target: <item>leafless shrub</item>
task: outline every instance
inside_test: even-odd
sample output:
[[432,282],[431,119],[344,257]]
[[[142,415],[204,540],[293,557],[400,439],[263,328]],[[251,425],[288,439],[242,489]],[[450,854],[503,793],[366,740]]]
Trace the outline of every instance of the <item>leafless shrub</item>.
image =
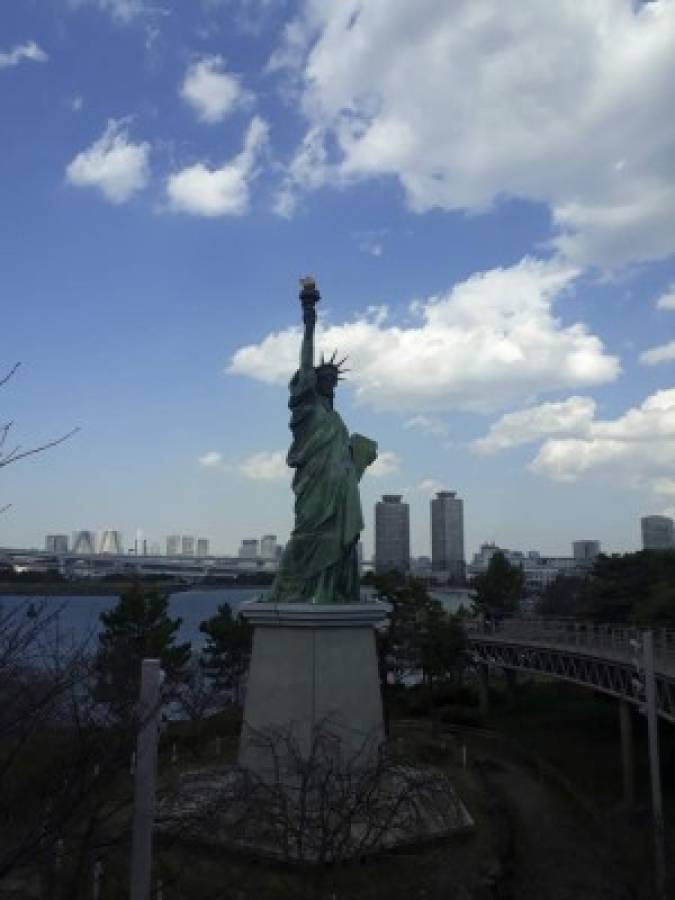
[[[54,636],[53,625],[60,611],[47,612],[47,607],[26,603],[8,611],[0,610],[0,883],[10,877],[29,880],[39,877],[49,898],[79,896],[77,889],[95,854],[124,839],[128,817],[120,813],[129,803],[129,765],[134,729],[113,724],[105,709],[93,700],[94,664],[86,651],[86,643],[63,652]],[[59,889],[51,883],[58,873]]]
[[234,766],[225,771],[205,770],[183,777],[175,795],[166,798],[160,812],[160,828],[175,837],[219,845],[295,864],[324,864],[373,854],[392,847],[436,840],[470,826],[471,820],[447,778],[438,770],[413,764],[410,759],[397,759],[384,752],[372,753],[372,745],[365,741],[360,751],[346,758],[341,752],[339,736],[327,721],[314,729],[309,748],[303,747],[292,728],[272,729],[253,735],[261,759],[266,758],[268,765],[256,771]]

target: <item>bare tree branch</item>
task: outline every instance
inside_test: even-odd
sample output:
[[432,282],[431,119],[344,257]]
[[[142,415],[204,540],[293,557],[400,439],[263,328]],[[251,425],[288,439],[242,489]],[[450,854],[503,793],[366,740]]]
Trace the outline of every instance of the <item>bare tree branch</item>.
[[62,443],[81,430],[79,426],[69,432],[56,439],[34,448],[20,452],[20,444],[3,458],[0,458],[0,468],[24,458],[44,451]]
[[5,376],[0,379],[0,387],[7,383],[13,376],[22,363],[18,362],[13,365],[13,366],[10,370]]

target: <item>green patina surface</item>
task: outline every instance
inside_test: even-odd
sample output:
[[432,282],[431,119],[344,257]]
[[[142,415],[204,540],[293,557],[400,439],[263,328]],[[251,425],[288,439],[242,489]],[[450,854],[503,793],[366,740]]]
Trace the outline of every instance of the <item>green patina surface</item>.
[[303,301],[305,328],[300,367],[289,383],[292,442],[287,458],[288,465],[294,469],[295,525],[289,542],[280,561],[279,570],[269,599],[275,602],[309,602],[319,604],[360,602],[357,545],[363,522],[358,483],[367,466],[376,459],[376,443],[357,434],[350,436],[341,417],[333,408],[333,393],[338,377],[338,368],[330,363],[314,367],[314,338],[316,293],[314,302]]

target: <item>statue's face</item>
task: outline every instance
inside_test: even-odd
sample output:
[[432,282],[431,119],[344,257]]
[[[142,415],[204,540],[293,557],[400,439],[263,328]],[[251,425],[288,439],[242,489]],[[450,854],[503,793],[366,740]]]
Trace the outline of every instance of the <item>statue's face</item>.
[[321,372],[317,378],[317,390],[320,395],[332,400],[334,399],[334,394],[337,383],[337,378],[334,374],[327,372]]

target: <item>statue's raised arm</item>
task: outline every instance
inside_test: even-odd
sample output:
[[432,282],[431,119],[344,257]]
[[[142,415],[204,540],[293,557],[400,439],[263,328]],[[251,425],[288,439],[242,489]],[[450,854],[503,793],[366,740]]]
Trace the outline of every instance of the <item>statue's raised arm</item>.
[[313,276],[306,276],[299,280],[301,286],[300,297],[303,312],[304,332],[301,350],[300,363],[300,368],[305,370],[314,368],[314,334],[317,317],[315,307],[320,298],[320,294],[316,286]]

